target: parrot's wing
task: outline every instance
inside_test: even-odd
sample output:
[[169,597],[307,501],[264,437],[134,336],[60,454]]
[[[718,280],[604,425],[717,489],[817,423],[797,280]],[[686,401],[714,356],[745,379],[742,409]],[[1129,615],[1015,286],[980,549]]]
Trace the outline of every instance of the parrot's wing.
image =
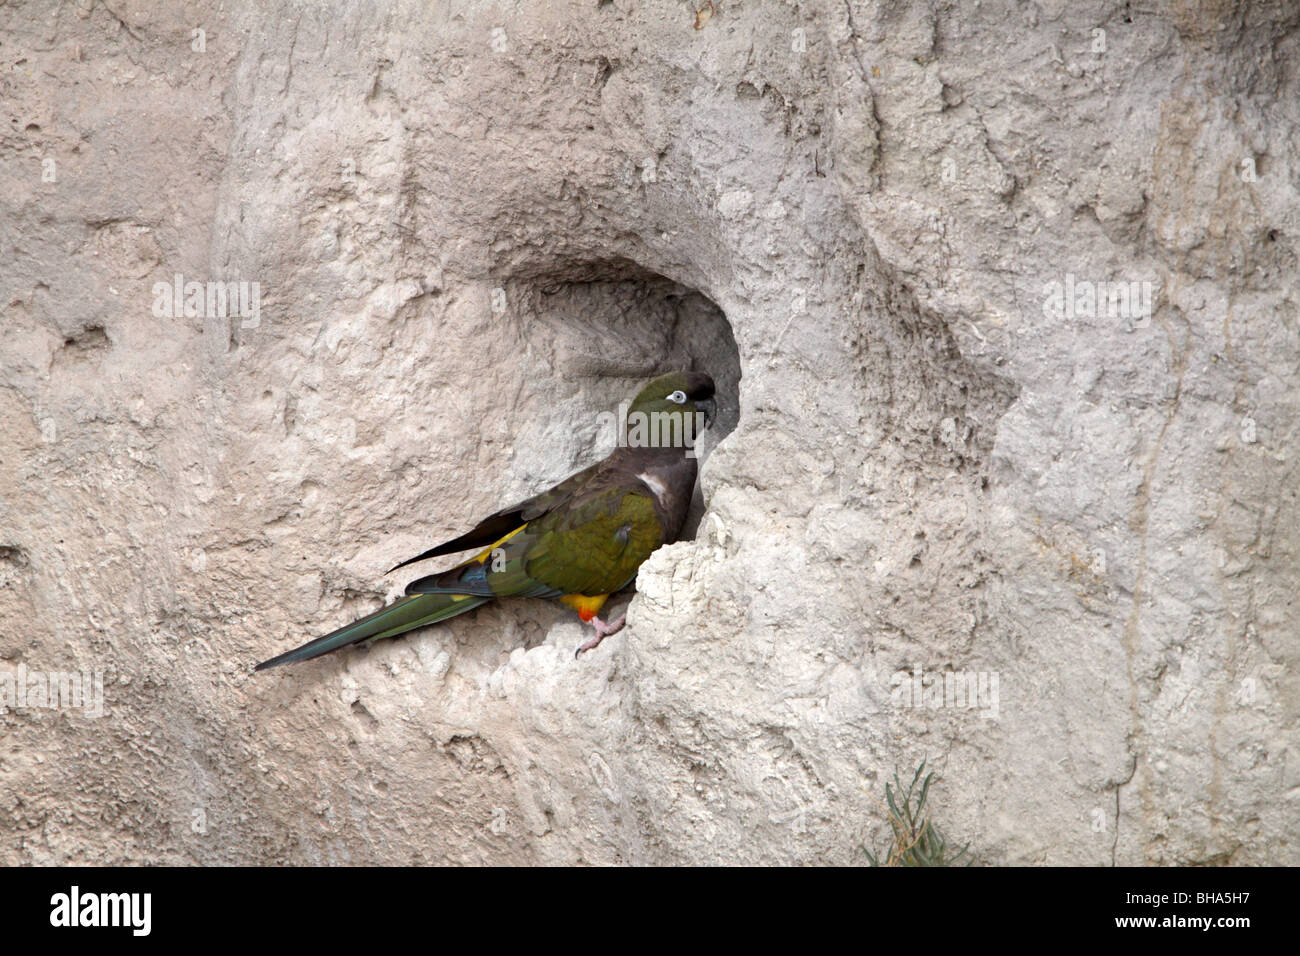
[[528,526],[526,532],[531,538],[522,565],[528,578],[560,593],[594,596],[615,593],[634,578],[639,567],[666,539],[666,531],[660,521],[651,490],[638,482],[634,487],[614,485],[592,489],[561,509],[555,510]]
[[608,469],[589,476],[577,492],[566,496],[547,510],[496,541],[478,556],[450,570],[413,581],[406,589],[407,594],[466,594],[488,596],[556,597],[564,594],[603,595],[619,590],[633,578],[638,567],[666,538],[650,489],[640,479]]
[[596,473],[603,463],[597,463],[570,476],[548,490],[490,515],[465,534],[434,547],[393,567],[389,573],[403,567],[429,558],[458,553],[469,549],[491,547],[524,524],[548,512],[574,496]]

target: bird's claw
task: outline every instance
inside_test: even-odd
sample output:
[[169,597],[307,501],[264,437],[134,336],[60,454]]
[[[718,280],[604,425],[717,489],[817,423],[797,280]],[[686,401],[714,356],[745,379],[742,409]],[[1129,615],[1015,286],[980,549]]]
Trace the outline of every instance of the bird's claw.
[[602,621],[597,617],[593,617],[591,622],[595,630],[594,636],[576,649],[575,654],[575,660],[584,652],[595,648],[607,637],[616,633],[622,629],[626,622],[626,615],[620,615],[620,617],[608,624]]

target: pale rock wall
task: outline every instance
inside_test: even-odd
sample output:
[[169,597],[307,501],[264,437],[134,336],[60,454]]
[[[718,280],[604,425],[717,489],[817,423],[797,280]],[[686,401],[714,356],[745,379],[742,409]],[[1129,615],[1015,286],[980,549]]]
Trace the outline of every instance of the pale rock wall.
[[[883,839],[882,784],[927,757],[944,774],[932,797],[938,822],[986,863],[1296,863],[1297,293],[1300,12],[1292,3],[1185,2],[1158,13],[1121,2],[720,2],[710,18],[672,0],[224,4],[88,0],[0,5],[0,239],[0,668],[106,670],[106,716],[24,707],[0,716],[0,863],[862,862],[861,844]],[[595,459],[609,443],[600,419],[660,368],[708,367],[729,398],[700,483],[707,506],[694,539],[661,550],[642,568],[627,630],[575,662],[584,628],[563,608],[528,602],[486,609],[413,637],[253,676],[250,665],[394,597],[411,574],[383,575],[388,566]],[[259,320],[156,317],[153,284],[175,276],[259,282]],[[998,710],[906,707],[891,677],[916,667],[997,676]],[[1087,282],[1152,282],[1150,318],[1046,314],[1046,288],[1070,275]]]

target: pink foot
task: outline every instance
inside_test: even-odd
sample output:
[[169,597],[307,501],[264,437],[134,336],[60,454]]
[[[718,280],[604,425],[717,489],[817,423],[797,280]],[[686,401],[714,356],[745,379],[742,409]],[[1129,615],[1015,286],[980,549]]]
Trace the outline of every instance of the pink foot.
[[575,653],[575,660],[581,653],[595,648],[607,637],[616,633],[622,629],[627,621],[625,613],[607,625],[597,617],[593,617],[591,622],[595,630],[594,636],[579,647]]

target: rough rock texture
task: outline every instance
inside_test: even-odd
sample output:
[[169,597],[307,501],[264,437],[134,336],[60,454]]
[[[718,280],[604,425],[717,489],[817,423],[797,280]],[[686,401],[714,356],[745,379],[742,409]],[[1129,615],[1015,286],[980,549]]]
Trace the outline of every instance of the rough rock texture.
[[[1297,858],[1297,496],[1300,9],[1292,3],[1183,2],[1160,14],[1122,2],[825,2],[633,0],[233,4],[87,0],[0,5],[0,669],[105,671],[105,717],[15,705],[0,717],[0,862],[852,863],[883,836],[882,784],[927,757],[944,772],[932,798],[938,822],[985,863],[1291,863]],[[251,664],[379,605],[416,572],[384,578],[385,568],[596,458],[609,445],[608,414],[655,370],[686,364],[712,369],[731,399],[700,481],[707,508],[694,539],[661,550],[642,568],[627,630],[575,663],[583,629],[568,611],[543,603],[503,604],[410,637],[253,677]],[[158,316],[153,288],[175,276],[259,283],[258,316]],[[909,706],[894,675],[917,668],[997,678],[997,707]],[[1051,290],[1084,283],[1150,282],[1152,312],[1113,316]]]

